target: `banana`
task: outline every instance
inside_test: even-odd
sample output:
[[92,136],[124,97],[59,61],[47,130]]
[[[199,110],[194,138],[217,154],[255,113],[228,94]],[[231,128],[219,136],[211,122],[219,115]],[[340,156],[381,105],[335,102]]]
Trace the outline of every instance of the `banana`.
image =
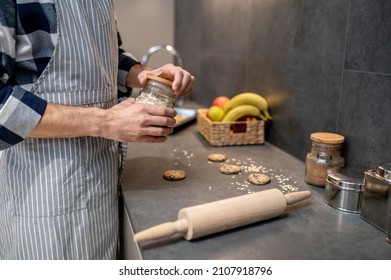
[[261,112],[260,112],[259,108],[253,105],[249,105],[245,104],[246,105],[240,105],[233,108],[226,114],[222,120],[222,122],[236,121],[237,120],[245,116],[261,117],[260,116]]
[[259,109],[266,119],[272,119],[268,111],[268,103],[264,97],[256,93],[250,92],[243,92],[245,93],[240,93],[231,98],[230,101],[227,102],[224,107],[224,112],[226,116],[233,108],[234,108],[241,105],[251,105],[255,106]]

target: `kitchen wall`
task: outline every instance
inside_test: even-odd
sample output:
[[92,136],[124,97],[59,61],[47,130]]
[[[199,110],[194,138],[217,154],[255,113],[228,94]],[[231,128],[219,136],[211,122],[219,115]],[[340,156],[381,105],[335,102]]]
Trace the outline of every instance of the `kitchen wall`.
[[312,132],[323,131],[340,133],[346,137],[344,155],[348,165],[363,169],[374,168],[380,163],[391,161],[391,1],[385,0],[181,0],[175,2],[175,45],[181,53],[188,69],[196,75],[198,82],[190,98],[205,107],[209,106],[214,98],[219,95],[232,96],[240,92],[249,91],[259,92],[268,100],[273,121],[267,128],[266,140],[302,160],[310,148],[309,136]]
[[[150,0],[146,1],[142,0],[113,0],[117,16],[117,25],[123,41],[123,48],[132,53],[136,58],[140,60],[150,47],[157,45],[164,44],[174,45],[174,4],[175,0]],[[149,66],[156,67],[166,63],[174,61],[173,57],[166,52],[162,51],[152,55],[148,61]]]

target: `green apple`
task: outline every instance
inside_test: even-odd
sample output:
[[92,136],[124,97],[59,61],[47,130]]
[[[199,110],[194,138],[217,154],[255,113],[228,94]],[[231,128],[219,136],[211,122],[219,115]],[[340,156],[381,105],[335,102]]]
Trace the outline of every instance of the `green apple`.
[[207,114],[208,118],[212,121],[215,122],[219,122],[223,119],[224,115],[224,109],[218,106],[212,106],[208,109]]

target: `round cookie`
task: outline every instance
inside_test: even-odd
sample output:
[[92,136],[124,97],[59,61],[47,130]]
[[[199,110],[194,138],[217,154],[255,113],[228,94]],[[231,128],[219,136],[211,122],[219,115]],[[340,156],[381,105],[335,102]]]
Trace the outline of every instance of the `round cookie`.
[[225,154],[215,153],[213,154],[209,154],[208,156],[208,160],[214,162],[222,162],[227,160],[227,156]]
[[164,172],[163,177],[165,179],[171,181],[177,181],[182,180],[186,178],[187,174],[185,171],[181,170],[168,170]]
[[237,165],[233,165],[225,164],[221,166],[220,167],[220,172],[224,174],[237,174],[241,172],[241,167]]
[[254,174],[250,174],[247,179],[251,184],[258,185],[263,185],[269,183],[271,181],[270,177],[265,174],[261,173],[252,173]]

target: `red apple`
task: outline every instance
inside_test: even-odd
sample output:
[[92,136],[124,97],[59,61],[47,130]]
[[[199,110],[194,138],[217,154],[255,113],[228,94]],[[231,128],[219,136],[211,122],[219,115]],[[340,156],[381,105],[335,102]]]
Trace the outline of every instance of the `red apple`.
[[212,104],[212,106],[217,106],[223,108],[224,108],[224,106],[229,100],[230,102],[230,98],[229,98],[225,96],[219,96],[215,98]]

